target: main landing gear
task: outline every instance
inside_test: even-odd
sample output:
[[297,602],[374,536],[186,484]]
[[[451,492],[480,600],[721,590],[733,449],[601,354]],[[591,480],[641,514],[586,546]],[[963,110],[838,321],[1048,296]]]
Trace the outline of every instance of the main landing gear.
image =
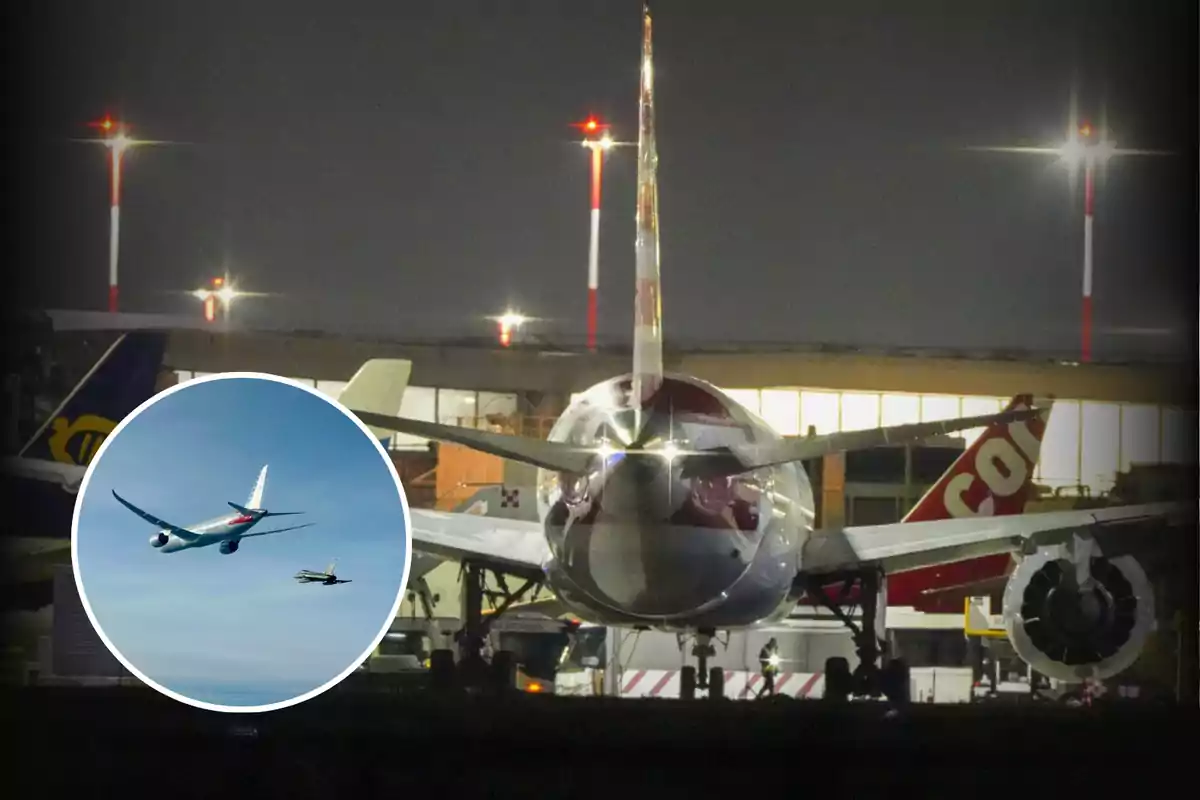
[[[454,636],[459,651],[457,660],[453,650],[441,649],[431,652],[430,667],[433,688],[448,692],[460,688],[475,692],[505,693],[516,689],[516,662],[512,651],[496,651],[489,657],[485,655],[492,623],[541,582],[530,577],[515,592],[510,590],[504,576],[476,562],[464,561],[462,567],[462,592],[463,628]],[[490,571],[499,590],[489,589],[487,578]],[[486,598],[492,613],[484,616],[483,603]]]
[[[810,579],[804,587],[809,596],[830,610],[851,631],[860,664],[851,672],[848,660],[840,656],[826,659],[824,700],[841,703],[853,697],[885,698],[895,706],[906,706],[911,700],[911,680],[908,665],[899,658],[888,659],[881,668],[880,661],[886,658],[888,649],[883,614],[878,613],[881,599],[886,612],[885,578],[879,570],[843,572]],[[862,617],[860,625],[846,612],[847,601],[856,585],[859,589]],[[841,581],[840,596],[835,600],[829,598],[826,587]]]
[[[697,660],[697,666],[687,665],[680,670],[680,699],[687,700],[695,699],[697,690],[706,691],[708,699],[720,699],[724,697],[725,674],[723,667],[708,667],[708,659],[717,654],[712,642],[716,635],[714,629],[702,629],[697,631],[691,653]],[[682,635],[677,637],[681,652],[684,647],[684,639]]]

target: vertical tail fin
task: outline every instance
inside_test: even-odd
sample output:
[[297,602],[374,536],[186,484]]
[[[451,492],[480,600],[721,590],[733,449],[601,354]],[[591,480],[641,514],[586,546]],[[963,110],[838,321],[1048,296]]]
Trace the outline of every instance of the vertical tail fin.
[[324,574],[328,576],[334,576],[337,559],[333,559],[327,567]]
[[123,419],[156,393],[158,377],[166,348],[167,334],[155,331],[137,331],[122,334],[97,362],[18,452],[19,457],[87,466],[106,437]]
[[1011,400],[1005,411],[1020,410],[1033,407],[1039,409],[1040,414],[1023,421],[994,424],[988,427],[919,501],[903,519],[907,522],[943,520],[971,516],[998,516],[1022,514],[1033,488],[1033,477],[1040,455],[1040,448],[1053,403],[1050,399],[1035,402],[1030,395],[1018,395]]
[[639,112],[636,238],[636,282],[635,321],[633,348],[633,400],[637,416],[635,438],[643,425],[642,409],[648,405],[662,383],[663,369],[657,190],[657,161],[653,93],[652,26],[648,3],[643,5],[643,32]]
[[[342,405],[353,410],[394,416],[399,412],[411,375],[412,361],[400,359],[373,359],[365,362],[346,385],[338,399]],[[385,444],[392,434],[388,429],[371,428],[373,434]]]
[[249,509],[256,510],[263,508],[262,503],[268,469],[268,465],[264,465],[261,470],[258,476],[254,487],[247,501],[246,505]]
[[[903,522],[934,521],[973,516],[1001,516],[1022,514],[1034,490],[1033,477],[1053,403],[1052,399],[1034,401],[1030,395],[1018,395],[1011,400],[1006,410],[1035,407],[1040,413],[1026,420],[989,426],[957,460],[904,518]],[[888,604],[908,606],[927,613],[950,613],[962,608],[961,594],[968,592],[985,593],[987,584],[1004,579],[1013,563],[1010,554],[987,556],[900,573],[888,578]]]

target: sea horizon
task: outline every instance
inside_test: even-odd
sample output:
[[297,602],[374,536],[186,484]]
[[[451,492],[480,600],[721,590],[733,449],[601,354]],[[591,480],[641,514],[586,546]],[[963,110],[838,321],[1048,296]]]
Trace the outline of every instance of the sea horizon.
[[219,681],[199,679],[195,680],[161,680],[157,682],[163,687],[192,700],[223,706],[253,707],[285,702],[310,692],[323,685],[324,681]]

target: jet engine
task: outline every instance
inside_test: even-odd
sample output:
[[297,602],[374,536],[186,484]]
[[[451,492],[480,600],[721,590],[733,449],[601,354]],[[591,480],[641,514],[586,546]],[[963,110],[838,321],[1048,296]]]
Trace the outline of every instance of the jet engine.
[[1154,590],[1139,562],[1130,555],[1107,559],[1091,537],[1076,535],[1070,544],[1042,548],[1018,562],[1005,589],[1002,611],[1007,633],[1018,655],[1036,670],[1050,678],[1069,683],[1079,683],[1089,678],[1102,680],[1124,671],[1137,660],[1155,623]]
[[149,540],[152,547],[160,548],[166,545],[169,540],[168,534],[160,532],[153,535]]
[[239,545],[238,541],[228,540],[220,543],[219,548],[220,553],[226,555],[234,553],[238,550]]

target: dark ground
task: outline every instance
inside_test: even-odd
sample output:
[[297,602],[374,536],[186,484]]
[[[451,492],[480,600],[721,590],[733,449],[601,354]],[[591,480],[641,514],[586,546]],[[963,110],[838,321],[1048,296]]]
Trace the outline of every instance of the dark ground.
[[990,789],[1014,798],[1061,796],[1061,792],[1147,790],[1192,772],[1198,709],[1125,705],[1091,709],[916,706],[900,719],[884,719],[885,706],[871,702],[833,708],[816,701],[694,703],[517,696],[507,700],[330,694],[294,708],[267,714],[229,715],[193,709],[146,690],[37,689],[0,694],[14,731],[5,750],[18,767],[6,771],[29,794],[83,789],[100,798],[140,789],[155,797],[368,797],[403,794],[471,796],[515,793],[523,797],[627,796],[633,783],[651,784],[656,796],[683,792],[682,777],[713,794],[794,796],[839,787],[880,795],[905,787],[923,797],[965,797]]

